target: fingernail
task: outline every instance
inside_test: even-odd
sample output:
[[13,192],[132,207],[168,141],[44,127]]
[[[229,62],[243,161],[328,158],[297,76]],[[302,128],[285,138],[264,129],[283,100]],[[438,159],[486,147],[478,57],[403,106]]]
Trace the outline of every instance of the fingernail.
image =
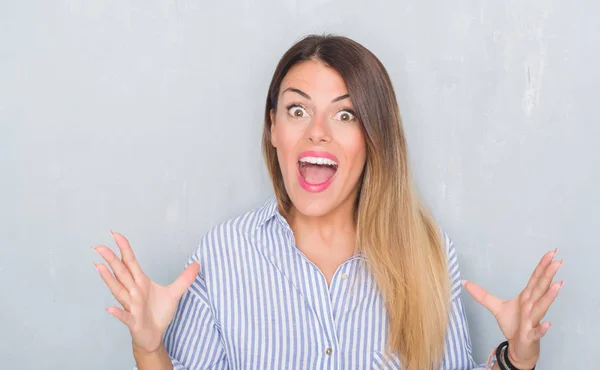
[[467,280],[461,280],[462,285],[463,285],[464,287],[467,282]]
[[562,281],[561,282],[559,289],[560,290],[564,285],[564,280]]
[[93,263],[94,267],[96,270],[97,271],[99,272],[99,269],[96,263]]
[[109,230],[110,234],[114,237],[114,233],[110,228]]

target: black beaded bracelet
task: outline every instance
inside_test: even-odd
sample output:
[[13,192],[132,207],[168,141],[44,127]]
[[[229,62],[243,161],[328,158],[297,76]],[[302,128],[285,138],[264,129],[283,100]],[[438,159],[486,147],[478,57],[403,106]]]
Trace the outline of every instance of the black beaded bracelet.
[[[508,341],[504,341],[497,347],[496,352],[496,357],[498,365],[501,370],[525,370],[523,369],[519,369],[514,366],[510,361],[508,357]],[[535,370],[535,366],[534,366],[532,370]]]

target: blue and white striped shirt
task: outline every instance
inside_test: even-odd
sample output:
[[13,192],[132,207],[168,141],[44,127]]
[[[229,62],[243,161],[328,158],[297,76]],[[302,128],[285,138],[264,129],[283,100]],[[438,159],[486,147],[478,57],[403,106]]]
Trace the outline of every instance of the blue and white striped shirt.
[[[296,247],[291,228],[278,211],[274,195],[264,205],[214,227],[203,238],[189,262],[199,260],[201,267],[198,277],[180,300],[174,319],[164,334],[164,342],[176,370],[225,369],[400,369],[398,358],[384,354],[388,332],[387,313],[381,296],[363,258],[357,253],[338,267],[329,286],[320,270]],[[473,361],[466,317],[461,295],[460,271],[452,242],[444,232],[452,285],[452,306],[442,366],[444,370],[484,369]]]

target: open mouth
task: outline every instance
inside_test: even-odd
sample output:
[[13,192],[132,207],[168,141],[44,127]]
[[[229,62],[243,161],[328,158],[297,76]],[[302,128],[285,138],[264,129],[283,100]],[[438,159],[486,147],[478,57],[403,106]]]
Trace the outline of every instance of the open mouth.
[[331,160],[326,158],[305,157],[300,159],[298,162],[298,166],[300,175],[305,182],[310,185],[319,185],[328,182],[335,174],[338,168],[338,164]]

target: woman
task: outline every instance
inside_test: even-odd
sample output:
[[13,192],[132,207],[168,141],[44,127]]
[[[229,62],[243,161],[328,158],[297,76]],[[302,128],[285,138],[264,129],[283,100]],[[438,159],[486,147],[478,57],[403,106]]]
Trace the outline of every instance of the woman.
[[263,150],[276,195],[262,206],[217,226],[204,236],[183,273],[169,286],[158,286],[143,273],[125,236],[113,234],[123,258],[119,259],[107,246],[95,247],[110,266],[115,276],[103,263],[95,266],[122,308],[109,307],[108,312],[128,326],[132,336],[134,356],[139,369],[399,369],[445,369],[504,368],[533,369],[539,357],[539,341],[551,325],[540,322],[563,283],[551,281],[562,262],[553,260],[557,251],[548,252],[538,264],[526,288],[513,300],[501,301],[473,283],[465,283],[466,290],[493,313],[508,342],[492,352],[487,364],[477,367],[473,360],[461,292],[460,275],[453,243],[437,225],[418,199],[408,167],[407,150],[394,90],[385,68],[370,51],[346,37],[309,35],[291,47],[280,60],[270,85],[266,102]]

